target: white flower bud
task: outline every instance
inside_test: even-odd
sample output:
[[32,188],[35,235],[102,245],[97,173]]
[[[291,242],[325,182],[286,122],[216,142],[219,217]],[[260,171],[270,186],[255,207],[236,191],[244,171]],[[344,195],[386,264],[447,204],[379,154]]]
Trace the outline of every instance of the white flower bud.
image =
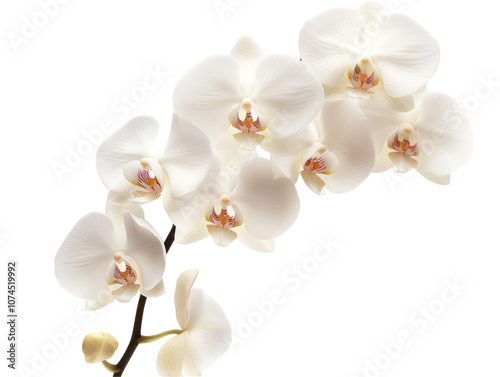
[[111,334],[102,332],[92,332],[87,334],[83,341],[82,346],[82,350],[85,356],[86,363],[96,363],[101,362],[110,358],[113,356],[118,347],[118,341]]

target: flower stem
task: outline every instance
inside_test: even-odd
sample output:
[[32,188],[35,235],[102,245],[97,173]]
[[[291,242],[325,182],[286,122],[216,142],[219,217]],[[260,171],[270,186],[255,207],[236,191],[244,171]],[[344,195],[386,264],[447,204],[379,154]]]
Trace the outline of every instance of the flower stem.
[[150,343],[160,339],[166,336],[173,335],[178,335],[182,333],[184,331],[180,330],[170,330],[155,335],[149,336],[141,336],[138,340],[139,344],[146,343]]
[[[115,365],[110,364],[108,365],[115,368],[110,371],[114,372],[113,377],[121,377],[127,365],[139,344],[140,342],[143,316],[147,297],[140,295],[137,307],[132,334],[129,344],[126,350],[119,362]],[[167,254],[174,241],[175,237],[175,225],[173,225],[164,243]],[[107,367],[106,363],[104,367]]]
[[135,320],[131,338],[128,346],[120,361],[116,364],[117,372],[113,373],[113,377],[120,377],[124,371],[127,365],[136,349],[139,344],[138,340],[141,335],[142,322],[144,310],[146,302],[147,297],[140,295],[139,301],[137,307]]
[[112,364],[105,360],[101,362],[107,370],[113,373],[115,373],[119,371],[119,369],[115,366],[117,365]]
[[173,243],[175,239],[175,236],[176,226],[173,224],[171,229],[167,237],[164,242],[165,249],[167,254],[169,250]]

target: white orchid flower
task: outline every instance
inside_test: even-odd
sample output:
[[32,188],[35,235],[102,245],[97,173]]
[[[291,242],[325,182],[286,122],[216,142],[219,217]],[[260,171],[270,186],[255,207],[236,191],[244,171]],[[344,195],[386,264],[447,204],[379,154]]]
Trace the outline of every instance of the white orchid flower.
[[450,180],[450,173],[466,163],[471,155],[473,147],[473,137],[470,123],[456,101],[447,95],[430,91],[421,91],[416,97],[416,106],[414,110],[404,113],[381,111],[370,103],[363,103],[361,108],[371,121],[378,153],[374,171],[379,172],[384,171],[392,167],[399,172],[404,173],[414,168],[425,177],[431,181],[440,184],[448,184]]
[[372,170],[375,159],[375,152],[368,122],[355,101],[343,100],[339,101],[325,102],[321,115],[312,123],[307,137],[301,136],[302,142],[306,142],[306,147],[295,156],[287,157],[270,154],[279,171],[296,183],[299,173],[308,187],[317,194],[324,193],[324,188],[335,193],[342,193],[352,190],[368,177]]
[[176,233],[176,241],[180,243],[188,243],[195,242],[210,235],[217,245],[226,246],[233,242],[236,238],[247,246],[259,251],[273,251],[273,239],[289,228],[297,217],[300,205],[296,190],[292,182],[284,177],[274,179],[271,162],[266,159],[256,157],[245,162],[234,176],[224,171],[208,178],[200,187],[192,200],[179,211],[169,213],[170,218],[177,228]]
[[120,302],[127,302],[139,292],[148,297],[154,297],[163,294],[164,290],[162,278],[165,267],[165,248],[163,242],[150,224],[126,211],[123,215],[123,223],[124,230],[120,232],[115,229],[115,225],[109,216],[99,213],[90,213],[77,222],[64,241],[58,251],[55,258],[55,275],[61,286],[70,293],[85,300],[87,304],[87,309],[97,309],[106,305],[114,299]]
[[191,289],[198,274],[198,270],[189,270],[182,273],[177,280],[175,295],[175,304],[177,321],[183,331],[167,341],[160,350],[157,359],[157,370],[161,376],[178,377],[183,373],[188,376],[200,376],[201,372],[211,365],[227,351],[231,343],[231,327],[228,320],[219,304],[212,298],[199,289]]
[[233,136],[239,144],[248,149],[252,149],[266,139],[268,143],[274,138],[284,138],[302,130],[314,119],[321,109],[323,98],[322,86],[318,79],[299,59],[283,54],[264,55],[258,45],[251,38],[243,37],[237,42],[229,55],[220,55],[209,57],[193,67],[179,80],[174,91],[174,110],[200,127],[209,137],[214,144],[220,142],[231,129],[235,132]]
[[413,109],[413,100],[411,95],[424,86],[439,65],[440,54],[438,42],[423,28],[413,20],[401,14],[391,14],[378,3],[365,3],[359,10],[346,8],[334,8],[319,14],[307,21],[301,31],[299,39],[299,48],[302,60],[317,74],[324,86],[326,100],[333,100],[347,97],[362,98],[370,98],[383,106],[399,111],[407,111]]
[[174,113],[168,141],[164,147],[158,150],[155,145],[159,129],[159,124],[154,118],[145,116],[136,117],[131,120],[102,143],[97,152],[97,170],[103,182],[108,189],[116,194],[112,199],[118,203],[130,200],[139,203],[145,203],[156,199],[163,194],[176,198],[196,189],[209,172],[213,158],[210,143],[207,137],[188,121]]

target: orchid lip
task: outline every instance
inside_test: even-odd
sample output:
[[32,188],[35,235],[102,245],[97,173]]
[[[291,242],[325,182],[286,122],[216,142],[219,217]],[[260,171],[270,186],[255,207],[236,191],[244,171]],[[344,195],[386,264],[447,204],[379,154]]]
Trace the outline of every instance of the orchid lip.
[[244,98],[241,103],[234,106],[228,115],[229,120],[232,126],[238,130],[243,133],[255,133],[264,131],[267,128],[264,121],[263,121],[262,117],[256,109],[252,101],[248,98]]
[[411,157],[419,155],[418,142],[418,133],[416,132],[411,124],[406,124],[399,128],[389,137],[388,142],[388,147],[403,155]]
[[214,203],[214,205],[210,208],[205,217],[207,221],[219,228],[226,229],[230,229],[237,226],[241,225],[242,221],[241,217],[238,210],[236,206],[232,205],[230,196],[226,194],[223,194],[218,202]]
[[337,156],[333,152],[329,151],[325,145],[321,145],[303,164],[303,171],[307,173],[320,174],[328,175],[334,173],[338,169],[339,163]]
[[326,145],[314,144],[309,151],[309,153],[314,152],[311,154],[305,153],[305,158],[307,158],[303,164],[301,174],[305,184],[314,192],[317,194],[324,194],[325,181],[321,178],[327,175],[333,174],[338,168],[340,166],[340,162],[337,156],[331,151],[330,151]]
[[360,98],[369,97],[375,93],[369,90],[377,86],[379,82],[379,76],[378,72],[371,61],[370,57],[363,57],[350,68],[347,70],[347,75],[352,87],[346,86],[346,90],[349,95],[353,97],[362,97]]
[[153,194],[155,196],[161,195],[163,188],[163,181],[159,175],[162,171],[161,167],[156,166],[157,164],[149,159],[143,159],[140,161],[132,161],[125,166],[123,171],[126,179],[134,185],[139,187],[139,191]]
[[235,127],[240,131],[244,133],[252,133],[261,132],[262,128],[260,120],[258,114],[249,106],[242,106],[241,110],[236,114]]
[[135,290],[139,288],[141,284],[140,273],[134,260],[121,252],[117,252],[113,257],[113,259],[106,272],[106,280],[110,290],[114,294],[129,288]]
[[240,104],[234,105],[228,115],[228,118],[232,127],[239,131],[233,135],[236,141],[246,150],[252,150],[264,140],[265,136],[260,133],[267,129],[266,122],[262,115],[258,112],[250,98],[244,98]]
[[137,181],[139,184],[141,186],[148,191],[154,192],[156,194],[161,193],[162,189],[160,182],[159,182],[157,177],[155,176],[153,171],[143,169],[138,171],[137,177]]
[[207,222],[206,228],[216,244],[222,246],[226,246],[236,239],[237,235],[232,229],[241,225],[243,221],[240,212],[236,205],[232,204],[231,197],[227,194],[223,194],[218,201],[216,201],[206,213],[205,218]]
[[416,132],[411,124],[407,123],[388,136],[387,144],[391,151],[388,155],[389,159],[394,163],[395,170],[399,172],[404,173],[418,166],[419,162],[418,159],[420,152],[418,142],[418,132]]

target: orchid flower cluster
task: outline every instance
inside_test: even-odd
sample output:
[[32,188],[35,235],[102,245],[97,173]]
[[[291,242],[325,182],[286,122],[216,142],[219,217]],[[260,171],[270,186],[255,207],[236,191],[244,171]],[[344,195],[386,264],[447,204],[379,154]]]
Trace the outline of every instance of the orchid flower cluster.
[[[417,23],[404,15],[387,13],[378,3],[366,3],[358,9],[338,8],[328,10],[308,20],[300,32],[299,43],[300,59],[283,54],[265,54],[254,40],[246,36],[238,40],[229,54],[209,57],[190,68],[176,85],[173,94],[173,114],[168,141],[158,140],[160,125],[152,117],[140,116],[131,120],[101,144],[97,152],[97,170],[109,193],[105,213],[91,213],[82,218],[69,233],[55,257],[55,273],[59,282],[68,292],[85,300],[89,310],[100,309],[112,301],[129,302],[138,292],[140,296],[132,339],[120,362],[113,364],[107,361],[119,346],[117,340],[108,333],[91,333],[83,341],[83,351],[88,362],[101,362],[117,376],[122,374],[137,345],[173,335],[160,349],[157,359],[157,371],[164,376],[197,375],[225,353],[231,343],[231,327],[221,307],[201,290],[191,289],[199,271],[189,270],[179,276],[174,301],[179,328],[150,336],[141,335],[142,312],[147,298],[165,294],[163,279],[167,253],[174,239],[179,243],[191,243],[210,236],[217,245],[228,246],[236,240],[257,251],[273,251],[274,240],[294,223],[299,211],[299,199],[295,184],[300,177],[314,193],[344,193],[354,189],[372,173],[392,168],[402,173],[415,169],[428,180],[440,184],[449,184],[451,172],[466,163],[472,151],[471,127],[454,100],[447,95],[426,90],[426,84],[438,67],[440,54],[438,42]],[[165,241],[146,220],[142,205],[160,200],[174,226]]]

